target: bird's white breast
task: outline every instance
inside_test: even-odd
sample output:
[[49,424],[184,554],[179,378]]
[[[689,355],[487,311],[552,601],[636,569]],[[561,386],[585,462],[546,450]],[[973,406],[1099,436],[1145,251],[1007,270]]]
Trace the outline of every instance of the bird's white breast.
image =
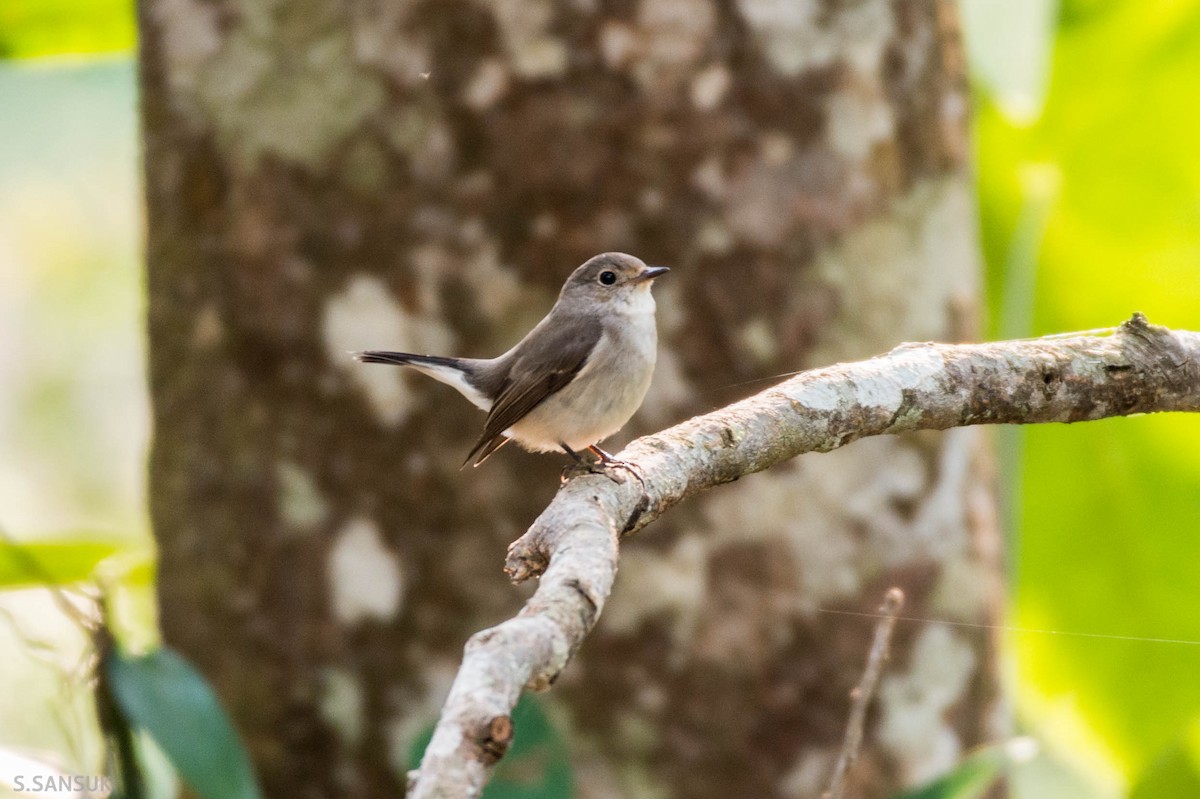
[[568,385],[539,405],[509,431],[510,435],[525,447],[537,451],[555,450],[563,443],[577,450],[596,444],[619,430],[637,411],[649,387],[656,359],[657,339],[654,313],[655,304],[648,288],[631,293],[618,314],[614,314],[584,367]]

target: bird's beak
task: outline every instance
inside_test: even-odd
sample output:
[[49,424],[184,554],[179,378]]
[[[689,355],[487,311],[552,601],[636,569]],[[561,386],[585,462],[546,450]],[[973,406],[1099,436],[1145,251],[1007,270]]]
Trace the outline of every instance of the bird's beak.
[[670,271],[668,267],[662,266],[648,267],[635,278],[634,282],[643,282],[652,280]]

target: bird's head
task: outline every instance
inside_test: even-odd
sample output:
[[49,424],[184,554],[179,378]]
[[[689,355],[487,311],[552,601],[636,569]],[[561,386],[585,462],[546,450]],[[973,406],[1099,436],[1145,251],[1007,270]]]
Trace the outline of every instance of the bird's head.
[[589,301],[605,305],[622,305],[649,298],[651,284],[654,279],[669,271],[668,267],[646,265],[641,259],[622,253],[611,252],[594,256],[576,269],[567,280],[559,298],[568,301]]

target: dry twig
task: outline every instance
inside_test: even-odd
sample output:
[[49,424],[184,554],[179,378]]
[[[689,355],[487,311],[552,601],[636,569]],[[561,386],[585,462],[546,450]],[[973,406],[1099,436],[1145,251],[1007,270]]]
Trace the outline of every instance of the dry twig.
[[822,799],[843,799],[846,777],[861,748],[867,710],[872,699],[887,655],[897,615],[903,606],[904,594],[898,587],[892,587],[887,593],[878,611],[880,617],[877,623],[863,676],[851,693],[851,710],[843,743],[830,783],[830,788],[822,795]]

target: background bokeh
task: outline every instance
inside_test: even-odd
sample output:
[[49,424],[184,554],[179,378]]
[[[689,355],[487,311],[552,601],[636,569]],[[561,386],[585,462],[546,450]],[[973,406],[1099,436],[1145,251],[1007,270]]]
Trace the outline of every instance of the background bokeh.
[[[0,523],[16,539],[114,548],[143,565],[149,548],[142,475],[148,428],[143,367],[141,241],[133,7],[127,0],[7,0],[0,9],[0,162]],[[962,10],[975,91],[974,126],[981,231],[988,265],[987,332],[995,339],[1113,326],[1139,309],[1155,323],[1200,330],[1200,3],[1162,0],[967,1]],[[1041,742],[1043,754],[1013,775],[1017,797],[1175,799],[1200,795],[1200,417],[1177,415],[996,431],[1009,542],[1011,602],[1006,665],[1019,728]],[[93,769],[98,747],[87,732],[86,692],[69,690],[84,638],[1,556],[0,632],[0,705],[0,746],[54,750],[64,763]],[[153,637],[148,568],[119,569],[113,581],[124,588],[118,618],[135,641]]]

